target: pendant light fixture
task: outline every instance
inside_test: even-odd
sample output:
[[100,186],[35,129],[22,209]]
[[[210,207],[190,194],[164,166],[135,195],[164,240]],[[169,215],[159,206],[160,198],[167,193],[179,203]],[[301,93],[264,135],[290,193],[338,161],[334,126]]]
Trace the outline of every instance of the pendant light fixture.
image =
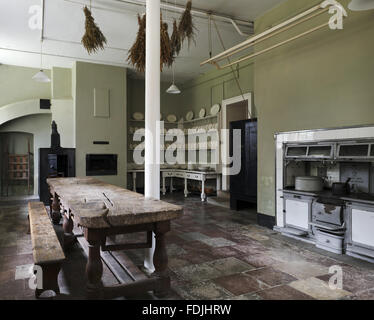
[[[172,69],[173,79],[172,84],[166,91],[166,93],[171,94],[180,94],[181,92],[179,88],[175,85],[175,79],[174,66],[176,62],[176,60],[174,60],[174,63],[172,65]],[[176,0],[175,2],[175,7],[176,5]],[[167,10],[166,13],[167,15]]]
[[362,11],[374,9],[374,0],[353,0],[349,3],[348,8],[352,11]]
[[180,94],[181,92],[179,88],[175,85],[175,79],[174,81],[175,76],[174,71],[174,64],[172,65],[173,79],[172,84],[166,91],[166,93],[173,94]]
[[41,56],[40,63],[40,71],[33,76],[32,78],[33,80],[38,82],[45,83],[51,82],[50,78],[47,76],[43,70],[42,65],[42,51],[43,39],[42,37],[41,41],[40,58]]

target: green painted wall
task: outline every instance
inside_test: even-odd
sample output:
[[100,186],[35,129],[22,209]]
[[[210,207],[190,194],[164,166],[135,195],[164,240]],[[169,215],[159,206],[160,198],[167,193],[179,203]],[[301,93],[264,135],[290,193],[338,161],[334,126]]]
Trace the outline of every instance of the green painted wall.
[[[183,84],[180,104],[182,108],[181,112],[184,115],[190,110],[194,111],[195,117],[198,117],[198,113],[201,108],[205,108],[208,114],[209,113],[211,106],[217,103],[221,104],[223,100],[241,95],[241,92],[230,68],[218,71],[214,69],[199,77],[198,78]],[[249,63],[242,64],[237,68],[235,68],[235,73],[238,78],[241,89],[244,93],[253,92],[254,86],[254,77],[253,79],[254,65],[250,61]]]
[[[31,79],[39,70],[35,68],[30,68],[7,65],[0,65],[0,107],[16,102],[38,98],[51,99],[51,83],[40,83]],[[51,74],[50,70],[44,70],[49,77]]]
[[72,70],[68,68],[53,67],[52,70],[51,74],[52,80],[51,86],[52,94],[51,92],[52,98],[53,99],[63,99],[72,98]]
[[[126,68],[80,62],[76,61],[73,67],[72,76],[73,91],[75,107],[76,131],[76,172],[77,176],[85,176],[86,172],[86,154],[118,154],[118,176],[100,176],[99,179],[120,186],[126,187],[127,149],[127,133],[126,115],[127,111],[126,92]],[[94,117],[94,89],[109,89],[109,117]],[[94,145],[92,141],[109,141],[109,145]]]
[[[344,23],[344,30],[334,31],[327,28],[263,55],[255,60],[254,76],[255,82],[255,104],[258,111],[259,126],[258,175],[258,211],[264,214],[275,215],[275,165],[274,132],[368,124],[374,124],[374,91],[372,87],[374,80],[374,26],[373,11],[355,12],[347,10],[349,16]],[[308,0],[289,0],[264,15],[255,22],[256,34],[320,2]],[[261,44],[256,49],[276,43],[300,32],[328,21],[330,17],[326,14],[291,31]],[[340,3],[347,8],[348,0],[344,0]]]
[[[135,79],[128,77],[127,88],[128,93],[127,98],[129,108],[128,109],[128,115],[131,119],[131,115],[135,112],[144,112],[145,108],[145,81],[141,79]],[[161,82],[160,103],[160,108],[161,112],[165,118],[168,114],[175,114],[178,118],[183,115],[183,110],[180,105],[181,99],[181,95],[166,94],[166,90],[170,87],[171,83],[167,82]]]

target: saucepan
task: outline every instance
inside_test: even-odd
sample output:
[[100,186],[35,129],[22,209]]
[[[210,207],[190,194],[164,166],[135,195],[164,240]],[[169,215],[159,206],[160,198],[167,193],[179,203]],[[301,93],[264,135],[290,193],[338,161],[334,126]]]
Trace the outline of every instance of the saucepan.
[[332,184],[332,191],[333,195],[346,195],[350,193],[350,187],[349,183],[351,180],[351,178],[349,178],[345,183],[341,182],[337,182]]

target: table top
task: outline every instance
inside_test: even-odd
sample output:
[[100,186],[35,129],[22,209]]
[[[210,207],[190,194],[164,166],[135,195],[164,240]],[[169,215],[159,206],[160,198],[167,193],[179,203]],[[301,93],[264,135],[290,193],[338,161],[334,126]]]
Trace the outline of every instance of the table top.
[[56,193],[60,198],[60,202],[65,209],[70,209],[74,216],[74,220],[81,226],[89,228],[106,228],[151,223],[165,221],[175,219],[181,216],[183,211],[182,207],[168,203],[164,201],[153,199],[147,199],[141,194],[88,177],[80,178],[51,178],[47,179],[47,184],[51,187],[51,191]]

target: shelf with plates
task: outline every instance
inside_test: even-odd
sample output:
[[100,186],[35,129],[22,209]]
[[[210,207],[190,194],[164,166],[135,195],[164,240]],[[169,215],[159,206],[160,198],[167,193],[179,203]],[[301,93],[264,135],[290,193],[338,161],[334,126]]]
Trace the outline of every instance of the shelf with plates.
[[218,121],[219,114],[215,115],[211,115],[200,118],[198,118],[190,120],[185,120],[182,122],[186,124],[199,122],[211,120],[216,120]]
[[[132,119],[128,119],[129,122],[137,123],[141,123],[145,124],[145,120],[138,120]],[[163,124],[173,125],[177,125],[181,122],[170,122],[162,120],[165,123]]]
[[[215,105],[211,109],[208,115],[203,107],[200,111],[198,117],[194,119],[194,114],[191,110],[183,117],[179,119],[173,115],[169,115],[163,119],[165,125],[164,132],[160,135],[165,138],[168,133],[174,136],[174,141],[167,141],[161,140],[160,152],[164,153],[171,144],[175,144],[177,140],[178,131],[172,131],[176,129],[182,130],[185,143],[183,148],[186,153],[186,159],[188,151],[197,151],[197,158],[200,158],[199,152],[208,152],[208,158],[213,157],[219,148],[220,142],[219,129],[220,131],[221,114],[219,105]],[[139,144],[143,143],[143,141],[132,141],[135,131],[144,129],[145,125],[144,115],[140,114],[136,115],[143,118],[142,120],[133,118],[128,120],[128,139],[129,163],[133,162],[132,157],[132,153]],[[207,143],[202,142],[196,137],[207,138]],[[188,138],[191,136],[193,141],[191,143]],[[170,118],[176,122],[166,121]],[[181,149],[180,144],[177,144],[177,148]]]

